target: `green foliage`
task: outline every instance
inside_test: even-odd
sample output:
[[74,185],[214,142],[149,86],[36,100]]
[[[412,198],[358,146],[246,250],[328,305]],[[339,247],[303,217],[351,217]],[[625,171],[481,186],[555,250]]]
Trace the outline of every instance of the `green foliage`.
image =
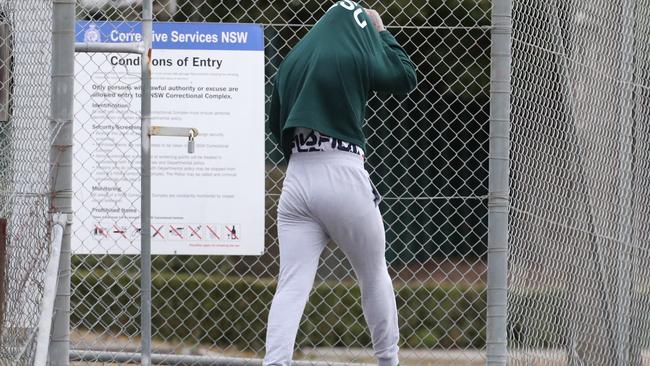
[[[263,351],[266,322],[276,283],[257,279],[237,277],[177,275],[166,273],[156,273],[152,282],[153,314],[153,336],[158,339],[195,342],[235,347],[242,350]],[[417,283],[412,285],[405,284],[396,288],[398,306],[400,310],[401,348],[457,347],[462,348],[482,348],[485,343],[485,326],[486,304],[484,287],[480,286]],[[72,286],[81,290],[72,292],[74,308],[71,321],[79,327],[96,332],[109,331],[118,334],[137,334],[139,307],[139,280],[135,275],[123,272],[84,271],[78,270],[73,273]],[[315,287],[307,306],[296,342],[298,346],[355,347],[370,347],[371,342],[362,313],[359,288],[353,283],[321,283]]]
[[[154,339],[232,347],[245,351],[262,352],[269,309],[277,283],[273,281],[242,277],[176,275],[168,273],[156,273],[152,281],[153,309],[153,333]],[[400,347],[405,348],[458,348],[481,349],[485,347],[487,306],[485,287],[481,285],[455,284],[415,283],[399,285],[395,289],[400,322]],[[78,270],[73,273],[72,286],[78,290],[72,292],[73,311],[71,320],[75,327],[97,332],[138,335],[139,331],[139,280],[136,275],[123,272],[86,271]],[[305,311],[296,341],[298,347],[371,347],[371,340],[362,313],[359,288],[353,283],[320,283],[315,287]],[[573,323],[565,321],[563,309],[576,301],[575,295],[565,291],[547,289],[538,291],[513,292],[508,295],[511,309],[508,325],[508,337],[511,344],[535,344],[549,348],[561,348],[569,345]],[[540,316],[535,319],[521,316],[522,303],[534,307]],[[635,301],[650,302],[650,293],[635,293]]]

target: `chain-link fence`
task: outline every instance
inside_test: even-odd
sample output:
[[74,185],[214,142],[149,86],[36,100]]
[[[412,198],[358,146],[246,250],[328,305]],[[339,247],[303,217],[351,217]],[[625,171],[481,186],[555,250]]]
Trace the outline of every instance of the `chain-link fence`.
[[[381,205],[387,232],[387,257],[395,283],[400,319],[402,364],[481,364],[484,360],[486,309],[487,184],[490,21],[489,1],[406,1],[370,2],[361,5],[380,11],[387,26],[417,65],[419,88],[406,97],[373,96],[369,103],[365,131],[368,138],[368,168],[384,199]],[[270,135],[266,139],[266,226],[265,253],[260,257],[154,255],[152,290],[154,354],[182,355],[262,357],[267,316],[274,290],[278,267],[276,209],[286,164]],[[84,360],[124,360],[124,353],[139,351],[140,316],[139,257],[125,254],[73,256],[72,301],[72,349],[86,351]],[[323,362],[373,362],[372,347],[361,309],[359,292],[348,262],[334,244],[324,252],[316,283],[299,330],[295,358]],[[102,134],[92,128],[94,118],[114,119],[115,124],[139,125],[137,106],[130,97],[123,99],[124,107],[108,106],[98,109],[87,104],[101,105],[107,98],[93,89],[93,85],[135,90],[140,80],[128,65],[112,65],[108,54],[77,55],[77,102],[86,101],[75,108],[75,149],[88,150],[74,161],[85,168],[74,176],[77,187],[88,186],[98,165],[107,163],[119,177],[103,177],[108,182],[138,169],[138,145],[127,142],[139,138],[135,130],[123,129],[124,148],[98,155],[89,152],[101,147]],[[332,4],[315,1],[180,1],[153,2],[156,21],[240,23],[258,23],[264,25],[267,106],[276,70],[285,56]],[[140,19],[140,4],[127,1],[101,6],[99,2],[79,2],[77,20],[95,23],[101,38],[109,36],[110,31]],[[84,208],[74,214],[81,231],[73,233],[78,241],[111,233],[101,244],[110,247],[117,227],[96,227],[88,210],[93,210],[87,191],[74,189]],[[135,218],[126,218],[118,228],[137,226]],[[135,184],[122,191],[137,194],[140,188]],[[139,208],[139,200],[132,199],[129,204]],[[119,207],[104,203],[106,211]]]
[[[72,237],[72,256],[71,303],[71,349],[125,351],[126,348],[116,346],[114,342],[107,343],[106,339],[120,339],[130,347],[139,343],[140,325],[140,257],[136,254],[140,247],[140,167],[140,101],[141,75],[139,54],[96,52],[77,52],[75,56],[74,109],[73,199],[75,210]],[[127,34],[140,34],[140,23],[129,22],[126,14],[117,21],[108,23],[76,21],[76,42],[99,43],[107,40],[113,30]],[[100,243],[97,252],[118,253],[110,255],[106,254],[84,255],[95,243]],[[102,14],[106,17],[114,16],[118,10],[109,6]],[[92,8],[86,19],[100,13],[98,9]],[[133,8],[131,18],[138,19],[139,15]]]
[[[514,1],[513,28],[510,242],[509,258],[509,359],[516,364],[602,365],[641,365],[650,340],[649,297],[647,288],[649,203],[650,10],[643,0],[542,2]],[[406,97],[373,95],[368,106],[365,131],[368,138],[367,167],[384,198],[381,207],[386,229],[388,266],[395,284],[400,324],[400,358],[403,365],[472,365],[485,363],[487,307],[486,278],[491,3],[483,0],[371,1],[361,5],[376,9],[417,66],[419,86]],[[75,57],[74,216],[71,292],[71,349],[76,364],[103,362],[135,363],[140,347],[140,183],[140,54],[83,52]],[[7,221],[6,260],[0,262],[0,315],[0,359],[30,360],[48,250],[48,212],[50,200],[51,148],[59,126],[50,120],[52,12],[49,1],[0,1],[0,218]],[[153,255],[152,337],[155,360],[199,365],[205,359],[238,362],[228,357],[262,358],[265,328],[278,270],[276,210],[286,165],[274,141],[266,134],[265,250],[262,256]],[[371,343],[361,309],[359,289],[344,255],[332,243],[325,251],[297,338],[295,359],[310,362],[373,362]],[[154,2],[154,19],[182,23],[260,23],[264,30],[266,105],[280,61],[332,4],[309,0],[280,2],[268,1],[167,0]],[[77,3],[77,42],[99,42],[116,32],[129,35],[140,33],[141,0],[82,0]],[[84,254],[97,242],[108,254]]]
[[622,365],[648,364],[647,349],[650,345],[650,299],[648,291],[650,200],[650,59],[650,8],[646,1],[515,1],[513,10],[512,119],[511,177],[509,309],[510,356],[513,364]]
[[0,233],[0,297],[0,362],[10,361],[14,364],[30,363],[33,355],[34,339],[39,317],[39,308],[43,290],[44,274],[49,252],[48,219],[50,184],[50,148],[57,129],[56,124],[50,125],[50,100],[52,16],[52,3],[44,1],[4,1],[0,2],[0,224],[6,232]]

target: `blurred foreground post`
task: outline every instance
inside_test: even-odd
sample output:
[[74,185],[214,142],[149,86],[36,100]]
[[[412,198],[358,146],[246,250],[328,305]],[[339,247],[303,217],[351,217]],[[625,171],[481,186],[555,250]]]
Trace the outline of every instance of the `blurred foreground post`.
[[[50,152],[51,192],[51,213],[67,214],[70,218],[72,214],[72,150],[73,124],[74,42],[75,0],[53,0],[52,56],[51,120],[51,133],[54,139]],[[54,305],[54,316],[49,351],[49,364],[53,366],[69,365],[70,318],[71,226],[69,220],[63,233],[56,299]]]
[[487,366],[505,366],[507,357],[507,276],[508,234],[510,147],[510,119],[511,37],[512,33],[511,0],[494,0],[492,12],[490,107],[489,166],[488,217],[488,283],[487,294],[488,298],[487,309]]

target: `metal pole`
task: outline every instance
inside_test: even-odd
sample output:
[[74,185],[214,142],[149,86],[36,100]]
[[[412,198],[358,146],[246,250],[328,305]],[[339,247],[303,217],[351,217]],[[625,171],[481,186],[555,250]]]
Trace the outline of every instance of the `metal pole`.
[[[634,179],[633,166],[634,144],[634,123],[633,116],[634,94],[634,69],[635,23],[634,18],[635,6],[631,0],[620,1],[620,15],[621,25],[620,29],[619,76],[621,81],[618,99],[619,119],[618,123],[619,135],[619,150],[618,155],[619,175],[617,191],[618,201],[618,230],[617,237],[619,241],[617,267],[617,277],[615,285],[616,295],[612,297],[617,306],[616,313],[611,319],[615,342],[616,365],[639,365],[641,360],[633,355],[637,351],[632,347],[630,334],[631,318],[631,295],[632,247],[632,187]],[[619,9],[613,8],[614,14]]]
[[[646,269],[643,265],[646,251],[643,245],[631,245],[635,243],[643,243],[644,231],[633,229],[644,227],[650,212],[644,203],[642,190],[633,189],[631,197],[631,220],[632,234],[630,238],[630,250],[629,255],[632,262],[629,271],[630,282],[628,290],[630,298],[628,328],[627,338],[630,343],[630,356],[629,361],[631,365],[637,366],[643,364],[642,351],[644,344],[644,335],[647,329],[640,320],[645,316],[644,311],[634,311],[634,309],[643,309],[645,305],[644,297],[639,296],[635,279],[642,278],[641,272]],[[647,117],[643,112],[643,103],[650,101],[641,89],[634,89],[632,97],[632,126],[631,131],[633,143],[632,148],[632,163],[630,168],[632,172],[632,187],[638,187],[645,172],[643,168],[643,160],[647,161],[647,156],[642,141],[647,141],[647,136],[644,140]],[[647,18],[643,14],[643,5],[639,3],[634,3],[632,11],[633,25],[632,30],[633,36],[632,51],[635,57],[633,57],[631,85],[640,85],[643,80],[643,72],[649,59],[647,54],[642,56],[644,41],[647,35],[646,30],[649,23]],[[645,72],[646,78],[650,77],[650,73]]]
[[[53,0],[52,63],[51,108],[51,120],[50,125],[53,134],[58,132],[51,147],[50,154],[52,194],[51,199],[52,212],[58,212],[72,217],[72,154],[73,130],[74,44],[75,0]],[[70,311],[71,252],[70,240],[71,236],[71,227],[69,219],[63,233],[60,256],[59,277],[54,307],[54,316],[49,351],[49,364],[55,366],[69,365]]]
[[104,43],[80,42],[75,44],[75,51],[80,53],[84,52],[89,53],[130,53],[137,54],[141,55],[144,51],[144,47],[143,43]]
[[145,51],[142,55],[141,62],[141,86],[142,90],[141,103],[141,332],[142,352],[141,365],[146,366],[151,366],[151,236],[150,232],[151,224],[151,158],[150,154],[151,146],[151,138],[149,133],[151,122],[151,68],[152,38],[152,0],[144,0],[142,7],[142,37]]
[[511,49],[512,21],[511,12],[513,0],[494,0],[492,10],[490,108],[489,165],[488,218],[488,252],[487,325],[487,366],[505,366],[507,358],[507,276],[509,195],[510,111]]
[[49,343],[57,284],[60,256],[61,243],[63,236],[63,232],[67,223],[67,215],[55,214],[53,215],[52,226],[51,254],[46,268],[43,295],[41,304],[37,336],[36,339],[36,350],[34,358],[33,366],[46,366],[49,349]]
[[7,270],[6,256],[7,234],[7,220],[3,218],[0,218],[0,339],[2,339],[5,313],[5,294],[6,290],[5,285],[5,278]]

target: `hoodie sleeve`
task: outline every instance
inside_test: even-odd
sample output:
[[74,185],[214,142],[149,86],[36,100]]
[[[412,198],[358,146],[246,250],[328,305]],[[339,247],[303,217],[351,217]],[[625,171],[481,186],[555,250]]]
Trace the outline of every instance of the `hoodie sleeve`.
[[281,129],[280,113],[281,113],[279,93],[279,84],[277,76],[276,79],[271,98],[268,120],[269,128],[272,134],[275,138],[278,143],[282,142],[281,141]]
[[415,88],[417,81],[415,67],[407,54],[388,31],[383,31],[379,33],[379,47],[377,47],[371,60],[372,66],[372,72],[371,87],[373,91],[399,94],[406,94]]

